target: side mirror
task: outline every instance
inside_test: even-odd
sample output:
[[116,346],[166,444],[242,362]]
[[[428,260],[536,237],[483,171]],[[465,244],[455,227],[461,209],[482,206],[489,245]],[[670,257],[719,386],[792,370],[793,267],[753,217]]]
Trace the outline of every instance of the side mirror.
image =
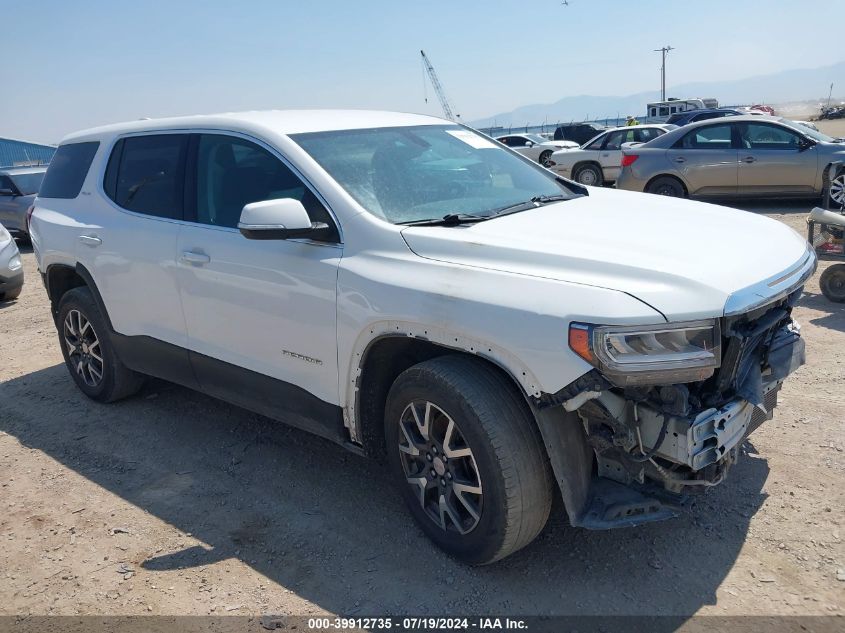
[[531,141],[526,141],[524,144],[525,147],[529,147],[529,148],[534,146],[534,143]]
[[238,225],[239,230],[247,239],[264,240],[282,240],[296,238],[307,238],[318,239],[326,235],[329,229],[327,224],[320,222],[312,222],[306,210],[300,201],[289,198],[282,198],[252,203],[245,205],[242,211]]

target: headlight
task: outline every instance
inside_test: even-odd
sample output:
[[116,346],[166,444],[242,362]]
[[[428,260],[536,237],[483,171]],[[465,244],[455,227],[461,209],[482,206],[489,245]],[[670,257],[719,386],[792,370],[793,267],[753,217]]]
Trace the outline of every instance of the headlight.
[[8,265],[8,268],[13,271],[20,269],[22,265],[21,260],[19,255],[15,255],[10,258]]
[[599,369],[610,381],[619,386],[671,384],[700,381],[709,378],[720,365],[721,355],[721,335],[718,320],[700,321],[648,326],[602,326],[580,323],[571,323],[569,331],[569,346],[582,358]]

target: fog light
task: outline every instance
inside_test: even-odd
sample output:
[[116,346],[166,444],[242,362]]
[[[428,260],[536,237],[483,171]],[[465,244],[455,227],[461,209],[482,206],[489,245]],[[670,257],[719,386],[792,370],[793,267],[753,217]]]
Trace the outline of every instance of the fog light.
[[21,260],[19,255],[14,255],[9,261],[8,268],[13,271],[19,270],[22,266]]

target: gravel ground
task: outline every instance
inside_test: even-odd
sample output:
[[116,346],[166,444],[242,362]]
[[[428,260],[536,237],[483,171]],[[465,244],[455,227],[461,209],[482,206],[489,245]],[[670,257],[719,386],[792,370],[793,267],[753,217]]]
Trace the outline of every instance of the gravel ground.
[[[699,498],[681,519],[613,532],[589,532],[568,528],[559,503],[546,529],[533,545],[491,567],[468,569],[436,550],[413,524],[380,467],[333,444],[171,384],[152,380],[138,396],[110,406],[93,403],[78,391],[66,373],[31,250],[23,250],[27,281],[20,299],[0,307],[0,614],[376,614],[380,613],[617,614],[841,614],[845,609],[845,460],[845,390],[845,305],[830,304],[819,293],[816,275],[796,310],[808,347],[808,364],[786,382],[774,420],[765,424],[744,445],[745,456],[725,483]],[[744,204],[746,209],[774,217],[803,232],[808,203]]]

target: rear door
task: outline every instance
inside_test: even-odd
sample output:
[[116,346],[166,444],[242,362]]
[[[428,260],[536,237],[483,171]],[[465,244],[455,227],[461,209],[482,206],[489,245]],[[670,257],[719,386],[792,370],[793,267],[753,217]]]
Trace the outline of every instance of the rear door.
[[813,194],[818,172],[818,152],[815,146],[808,147],[799,133],[780,125],[757,121],[737,123],[741,147],[739,154],[738,181],[739,193],[744,195],[799,194]]
[[617,130],[609,133],[599,154],[599,162],[602,168],[605,181],[615,181],[618,177],[621,170],[622,151],[621,147],[623,143],[631,142],[635,142],[635,135],[634,128],[629,129]]
[[[149,337],[153,341],[137,338],[127,343],[137,343],[131,352],[166,348],[178,355],[180,351],[160,343],[184,349],[187,337],[175,275],[176,243],[183,214],[184,169],[188,136],[180,133],[153,133],[123,137],[113,145],[104,175],[99,176],[105,196],[96,196],[97,213],[91,216],[93,222],[78,228],[78,259],[92,274],[108,311],[114,331],[129,337]],[[185,383],[183,376],[175,376],[152,369],[153,374]],[[187,367],[187,355],[185,351],[179,370]],[[173,363],[164,369],[177,369]]]
[[694,128],[676,142],[674,146],[667,151],[667,158],[672,167],[680,174],[686,183],[691,195],[713,195],[728,196],[737,194],[738,170],[738,153],[733,138],[733,126],[728,123],[716,123]]

